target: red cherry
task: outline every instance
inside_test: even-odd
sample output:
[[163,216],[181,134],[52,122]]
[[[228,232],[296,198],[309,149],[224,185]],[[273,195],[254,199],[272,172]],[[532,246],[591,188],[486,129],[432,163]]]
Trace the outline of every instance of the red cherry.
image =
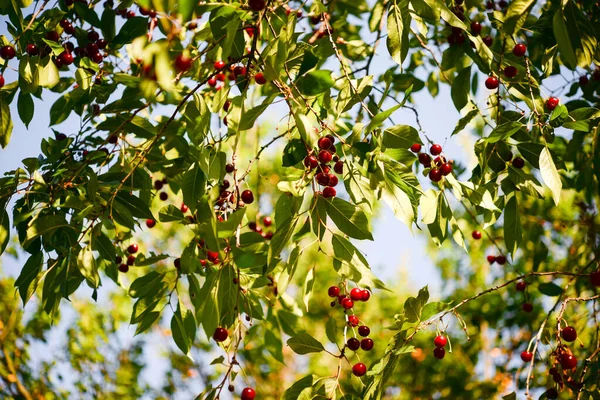
[[67,66],[72,64],[74,60],[73,56],[70,52],[66,51],[62,53],[59,56],[61,64],[66,65],[68,65]]
[[435,144],[431,146],[430,151],[431,155],[435,155],[434,156],[441,154],[442,150],[442,146],[438,144]]
[[513,49],[513,54],[518,57],[521,57],[525,55],[527,49],[526,45],[522,44],[516,44],[514,48]]
[[134,253],[138,252],[139,248],[137,244],[130,244],[132,245],[128,246],[127,251],[131,254],[136,254]]
[[589,82],[589,77],[588,79],[587,75],[582,75],[581,77],[580,75],[579,82],[580,86],[586,86]]
[[330,139],[327,137],[322,137],[318,140],[317,144],[320,150],[327,150],[331,147],[332,143]]
[[410,148],[411,151],[415,153],[419,153],[421,151],[422,147],[422,145],[418,143],[414,143]]
[[528,351],[523,351],[520,356],[523,361],[526,362],[530,362],[533,358],[533,353]]
[[600,67],[597,67],[592,73],[592,78],[596,81],[600,81]]
[[115,263],[118,264],[122,263],[122,258],[121,256],[117,256],[115,260]]
[[120,264],[118,268],[120,272],[126,273],[127,271],[128,273],[129,268],[130,267],[126,264]]
[[323,196],[326,198],[331,198],[336,196],[336,192],[335,188],[331,187],[327,187],[323,189]]
[[355,376],[360,377],[361,377],[366,374],[367,368],[365,364],[363,363],[357,363],[352,367],[352,371]]
[[135,262],[136,258],[134,255],[129,255],[126,262],[128,266],[133,266]]
[[322,186],[329,186],[330,179],[328,174],[321,172],[320,172],[315,175],[315,178],[318,184]]
[[546,108],[550,111],[554,110],[559,104],[559,99],[555,97],[551,97],[547,99],[546,104]]
[[312,169],[313,169],[317,168],[318,164],[318,161],[316,157],[312,156],[307,156],[306,158],[305,156],[304,163],[305,167]]
[[207,251],[207,256],[208,260],[214,263],[219,260],[219,253],[214,251]]
[[364,338],[363,340],[362,338],[360,345],[361,349],[365,351],[369,351],[373,349],[374,344],[373,340],[369,338]]
[[193,60],[192,58],[184,54],[180,54],[176,57],[175,62],[175,69],[179,72],[183,72],[188,71],[191,67]]
[[180,210],[184,213],[186,213],[189,209],[187,205],[183,203],[182,204],[180,208]]
[[249,5],[250,9],[256,12],[262,11],[266,6],[266,1],[264,0],[249,0],[248,3],[248,7]]
[[485,84],[486,88],[487,88],[491,90],[497,89],[499,85],[499,83],[498,79],[494,76],[490,76],[486,79]]
[[96,42],[95,41],[99,40],[100,36],[99,35],[95,30],[90,30],[92,31],[89,31],[87,36],[88,38],[88,40],[92,41]]
[[168,199],[168,194],[165,192],[161,192],[159,195],[160,200],[165,201]]
[[500,255],[496,257],[496,262],[501,265],[504,265],[506,262],[507,261],[505,256],[504,255]]
[[355,315],[349,315],[348,318],[348,323],[349,325],[354,327],[358,326],[359,322],[359,318]]
[[522,306],[522,310],[526,312],[531,312],[533,309],[533,305],[530,303],[524,303]]
[[429,156],[430,155],[425,153],[421,153],[418,155],[418,159],[421,164],[426,167],[429,167],[431,164],[431,157]]
[[231,173],[234,172],[235,168],[233,164],[227,164],[226,163],[225,170],[227,173]]
[[504,70],[504,75],[508,78],[513,78],[517,76],[518,72],[517,68],[514,66],[507,66]]
[[474,36],[478,36],[481,32],[482,28],[482,26],[479,22],[473,21],[470,26],[471,30],[471,32]]
[[369,336],[370,332],[370,328],[368,326],[364,325],[358,328],[358,331],[359,335],[365,337]]
[[478,240],[482,238],[482,233],[480,231],[476,230],[472,232],[472,235],[473,239]]
[[442,335],[439,335],[435,337],[434,341],[434,345],[439,348],[442,348],[446,346],[447,344],[447,337],[446,337]]
[[234,76],[236,79],[241,76],[245,76],[246,74],[246,67],[244,66],[235,66],[233,72]]
[[329,180],[329,182],[327,186],[334,187],[338,184],[338,179],[336,175],[332,174],[328,174]]
[[156,221],[151,219],[147,219],[146,221],[146,225],[148,228],[152,228],[156,225]]
[[573,369],[577,367],[577,360],[572,354],[564,353],[560,356],[560,363],[563,369]]
[[349,338],[347,341],[346,345],[350,350],[355,351],[359,349],[361,344],[359,340],[355,338]]
[[515,168],[520,169],[524,168],[525,162],[522,158],[518,157],[516,157],[512,160],[512,164]]
[[577,332],[575,328],[571,326],[568,326],[561,330],[561,335],[563,339],[564,340],[568,342],[572,342],[576,340],[577,338]]
[[247,387],[245,388],[244,388],[241,394],[241,400],[254,400],[256,395],[256,393],[254,389]]
[[487,260],[490,264],[494,264],[492,263],[496,262],[496,257],[492,255],[488,255],[487,258]]
[[334,168],[333,168],[336,173],[341,175],[342,173],[343,175],[343,163],[342,161],[338,161],[334,164]]
[[321,150],[318,155],[318,160],[322,163],[329,163],[332,159],[332,153],[327,150]]
[[129,10],[131,11],[127,11],[126,15],[125,15],[127,19],[131,19],[131,18],[135,17],[136,14],[135,13],[133,10]]
[[491,47],[491,46],[493,43],[493,38],[489,35],[482,38],[482,40],[486,46]]
[[269,216],[265,216],[262,221],[264,226],[267,227],[271,226],[272,224],[272,220]]
[[214,63],[214,67],[216,70],[220,70],[224,68],[225,67],[225,63],[223,61],[219,60]]
[[4,86],[5,82],[5,80],[2,74],[0,74],[0,88],[2,88]]
[[262,72],[259,72],[254,76],[255,80],[256,83],[260,85],[264,85],[267,81]]
[[329,297],[338,297],[340,293],[340,288],[336,286],[331,286],[330,288],[329,286],[328,293]]
[[162,189],[163,185],[163,182],[160,180],[155,180],[153,184],[155,189],[158,190]]
[[[547,399],[552,400],[558,399],[559,394],[556,388],[549,388],[545,393]],[[560,378],[560,375],[559,376]]]
[[[45,34],[45,38],[52,41],[58,42],[59,40],[59,36],[58,32],[54,31],[50,31]],[[68,27],[68,26],[69,25],[65,26]]]
[[37,56],[39,53],[39,48],[34,44],[27,44],[26,49],[27,54],[28,54],[31,56]]
[[442,178],[442,173],[439,169],[435,168],[434,168],[430,170],[429,175],[430,180],[434,182],[439,182]]
[[345,309],[350,309],[353,307],[354,303],[350,298],[346,297],[340,302],[341,306]]
[[219,327],[217,328],[216,328],[214,333],[213,334],[213,339],[218,342],[222,342],[226,340],[228,337],[228,332],[225,328]]
[[366,289],[363,289],[362,292],[361,301],[366,302],[370,299],[371,295],[370,291]]
[[443,176],[447,176],[447,175],[451,174],[453,169],[452,164],[448,163],[444,163],[440,168],[440,170]]
[[520,281],[516,283],[516,290],[519,291],[525,291],[527,286],[527,283],[524,281]]
[[437,347],[433,350],[433,354],[435,358],[440,360],[444,358],[445,356],[445,349],[442,347]]
[[176,258],[174,261],[174,266],[177,268],[175,269],[180,269],[181,265],[181,260],[180,258]]
[[103,57],[101,53],[97,52],[93,54],[92,54],[90,58],[96,63],[98,64],[103,61]]
[[254,198],[253,193],[251,190],[247,189],[241,193],[241,197],[242,201],[246,204],[250,204],[254,202]]
[[359,288],[353,288],[350,293],[350,296],[353,301],[358,301],[362,300],[362,290]]
[[599,270],[590,274],[590,281],[592,285],[592,286],[599,287],[600,287],[600,270]]

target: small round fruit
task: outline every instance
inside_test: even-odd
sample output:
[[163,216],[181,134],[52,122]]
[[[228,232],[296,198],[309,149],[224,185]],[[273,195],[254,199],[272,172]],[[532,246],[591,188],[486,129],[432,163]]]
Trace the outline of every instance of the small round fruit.
[[31,56],[37,56],[39,53],[39,47],[34,44],[27,44],[26,49],[27,54]]
[[531,312],[533,309],[533,305],[530,303],[524,303],[522,306],[522,310],[526,312]]
[[223,61],[219,60],[214,63],[214,68],[217,70],[223,70],[221,69],[225,68],[225,63]]
[[587,75],[582,75],[581,77],[580,75],[579,82],[580,86],[586,86],[589,82],[589,77],[588,79]]
[[431,166],[431,157],[429,156],[430,155],[425,153],[421,153],[418,155],[418,159],[419,161],[423,166],[427,167]]
[[131,254],[136,254],[134,253],[138,252],[139,248],[138,244],[135,244],[135,243],[128,246],[127,251]]
[[[211,87],[215,87],[217,83],[217,81],[215,77],[214,77],[207,79],[207,84]],[[225,125],[227,125],[226,123]]]
[[175,69],[179,72],[184,72],[188,71],[191,67],[193,61],[192,58],[184,54],[180,54],[176,57],[175,62]]
[[272,220],[269,216],[265,216],[262,221],[264,226],[267,227],[271,226],[272,224]]
[[430,153],[435,156],[441,154],[442,150],[442,146],[438,144],[433,144],[430,149]]
[[168,193],[164,192],[161,192],[159,195],[160,200],[162,201],[166,201],[168,198]]
[[241,197],[242,201],[246,204],[250,204],[254,202],[254,198],[253,193],[251,190],[247,189],[241,193]]
[[70,52],[66,51],[65,51],[59,55],[58,58],[60,59],[60,63],[63,65],[67,65],[67,66],[72,64],[74,60],[73,56]]
[[0,57],[4,59],[4,60],[8,60],[13,59],[16,55],[16,51],[14,47],[10,45],[5,45],[0,48]]
[[343,175],[343,162],[341,161],[337,161],[334,165],[334,167],[333,168],[336,173],[341,175],[342,173]]
[[264,0],[249,0],[248,3],[250,9],[256,12],[262,11],[266,6],[266,1]]
[[322,163],[326,163],[324,164],[331,162],[332,158],[332,153],[327,150],[321,150],[318,155],[318,160]]
[[509,78],[513,78],[517,76],[518,72],[518,69],[514,66],[508,66],[504,69],[504,73],[505,77]]
[[355,376],[360,377],[364,376],[366,374],[367,368],[365,364],[363,363],[357,363],[352,367],[352,371]]
[[156,225],[156,221],[152,219],[147,219],[146,221],[146,225],[148,228],[152,228]]
[[437,347],[433,350],[433,354],[435,358],[440,360],[444,358],[445,356],[445,349],[442,347]]
[[486,88],[490,90],[492,90],[497,89],[499,85],[499,81],[497,77],[493,76],[490,76],[486,79],[485,84]]
[[326,198],[332,198],[336,196],[336,192],[335,188],[331,187],[327,187],[323,189],[323,196]]
[[482,234],[481,231],[476,230],[472,232],[472,235],[473,239],[478,240],[482,238]]
[[234,172],[235,168],[233,164],[227,164],[226,163],[225,170],[227,173],[231,173]]
[[493,39],[490,35],[483,37],[482,40],[486,46],[491,47],[491,46],[493,43]]
[[600,287],[600,270],[599,270],[590,274],[590,283],[593,285],[591,286]]
[[577,332],[575,328],[571,326],[568,326],[561,330],[561,337],[567,342],[574,342],[577,338]]
[[157,180],[155,181],[154,182],[154,187],[157,191],[158,190],[162,189],[163,185],[163,182],[161,180]]
[[487,257],[487,261],[491,264],[494,264],[492,263],[496,262],[497,258],[496,257],[492,255],[488,255]]
[[329,297],[335,298],[339,296],[340,292],[340,288],[337,286],[331,286],[330,288],[329,286],[328,293]]
[[560,356],[560,363],[563,369],[573,369],[577,367],[577,360],[572,354],[564,353]]
[[116,265],[117,264],[121,264],[122,262],[122,258],[121,256],[117,256],[115,260]]
[[422,145],[418,143],[414,143],[410,148],[411,151],[415,153],[419,153],[421,151],[422,147]]
[[370,291],[366,289],[363,289],[362,292],[361,301],[366,302],[370,299],[371,295]]
[[529,351],[523,351],[520,356],[523,361],[526,362],[530,362],[533,358],[533,353]]
[[322,186],[329,186],[330,180],[330,175],[322,172],[320,172],[315,175],[315,178],[318,184]]
[[451,174],[453,169],[452,164],[448,163],[444,163],[440,168],[440,170],[443,176],[447,176],[447,175]]
[[92,31],[89,31],[87,36],[89,41],[93,41],[94,42],[100,39],[99,33],[94,30],[90,30]]
[[430,170],[429,175],[428,175],[431,181],[435,182],[439,182],[442,178],[443,175],[442,174],[441,170],[437,169],[438,168],[434,168]]
[[238,77],[245,76],[247,71],[245,66],[237,65],[239,66],[235,66],[233,72],[234,77],[237,79]]
[[365,337],[369,336],[370,332],[370,328],[368,326],[364,325],[363,325],[359,327],[358,330],[359,335]]
[[517,43],[513,49],[513,53],[515,56],[520,57],[524,56],[527,50],[527,49],[526,45],[519,43],[518,45]]
[[353,288],[350,293],[350,296],[353,301],[361,301],[362,299],[362,290],[359,288]]
[[355,315],[349,315],[348,318],[348,323],[349,325],[354,327],[358,326],[359,322],[359,318]]
[[243,389],[241,395],[241,400],[254,400],[256,396],[256,393],[254,389],[247,387]]
[[218,342],[222,342],[226,340],[228,337],[228,332],[225,328],[219,327],[217,328],[216,328],[213,334],[213,339]]
[[96,46],[100,49],[104,49],[106,48],[108,44],[106,40],[104,39],[100,39],[96,41]]
[[214,251],[207,251],[207,256],[208,260],[214,263],[218,261],[219,259],[219,253]]
[[330,139],[327,137],[320,137],[317,143],[319,149],[323,150],[327,150],[331,147],[332,143]]
[[371,351],[374,345],[374,341],[370,338],[364,338],[363,340],[362,338],[360,345],[361,349],[365,351]]
[[127,271],[128,273],[129,268],[130,267],[126,264],[120,264],[118,268],[120,272],[126,273]]
[[473,21],[470,26],[471,30],[471,32],[474,36],[478,36],[481,32],[482,28],[482,26],[479,22],[475,21]]
[[525,291],[527,286],[527,283],[524,281],[520,281],[516,283],[516,290],[519,291]]
[[263,85],[267,82],[265,77],[264,76],[264,75],[261,71],[254,76],[255,80],[255,82],[259,85]]
[[346,345],[350,350],[355,351],[359,349],[361,344],[360,341],[356,338],[349,338],[347,341]]
[[346,297],[341,301],[341,306],[345,309],[350,309],[353,307],[354,303],[350,298]]
[[558,399],[559,394],[556,388],[549,388],[545,393],[547,399],[552,400]]
[[306,157],[305,158],[303,162],[306,168],[313,169],[317,168],[317,167],[319,164],[317,158],[311,155]]
[[546,107],[549,111],[553,111],[559,104],[559,99],[555,97],[551,97],[547,99],[546,103]]
[[180,208],[180,210],[184,213],[186,213],[189,209],[187,205],[183,203],[182,204]]
[[133,266],[135,262],[136,258],[134,255],[129,255],[126,262],[128,266]]
[[444,348],[447,344],[447,337],[446,337],[442,335],[439,335],[435,337],[434,341],[434,345],[439,348]]
[[4,86],[5,82],[5,80],[2,74],[0,74],[0,88],[2,88]]
[[506,262],[507,261],[505,256],[504,255],[501,255],[497,256],[495,261],[499,264],[502,265],[504,265]]
[[180,269],[181,265],[181,260],[180,258],[176,258],[174,261],[174,265],[176,269]]
[[524,168],[525,162],[521,157],[516,157],[512,160],[512,164],[515,168],[520,169]]

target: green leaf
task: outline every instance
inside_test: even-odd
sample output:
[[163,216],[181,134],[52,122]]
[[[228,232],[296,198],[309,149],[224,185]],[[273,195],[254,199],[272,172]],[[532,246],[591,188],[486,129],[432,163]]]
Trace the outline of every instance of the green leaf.
[[124,191],[120,191],[115,198],[115,199],[129,210],[134,217],[148,219],[154,219],[153,215],[149,208],[144,201],[139,198]]
[[[388,290],[385,284],[373,274],[365,257],[349,240],[342,236],[334,234],[331,240],[325,240],[321,242],[322,249],[327,254],[334,257],[334,261],[333,266],[336,271],[342,278],[352,280],[362,287],[377,288]],[[326,249],[329,242],[331,243],[332,249]]]
[[313,384],[313,375],[308,375],[297,381],[291,386],[283,392],[282,400],[307,400],[303,396],[305,390],[311,388]]
[[309,72],[305,75],[299,78],[296,83],[299,91],[303,94],[309,96],[315,96],[328,91],[332,87],[334,86],[335,82],[331,76],[332,71],[326,70],[316,70]]
[[26,235],[25,240],[22,244],[25,249],[35,240],[39,237],[53,233],[56,229],[64,227],[74,228],[69,225],[63,215],[52,215],[48,216],[43,216],[36,219],[31,226],[28,227]]
[[424,286],[419,292],[416,298],[414,297],[410,297],[405,301],[404,308],[404,313],[406,318],[408,322],[416,322],[420,320],[422,315],[422,310],[429,298],[428,286]]
[[389,5],[387,22],[388,26],[388,36],[386,42],[388,50],[394,61],[395,61],[401,66],[408,53],[409,44],[408,37],[410,29],[411,19],[408,7],[408,0],[393,0]]
[[370,133],[376,128],[382,125],[395,111],[402,106],[398,104],[389,109],[378,113],[372,118],[370,122],[367,126],[365,130],[366,133]]
[[91,73],[87,70],[83,68],[78,68],[75,73],[75,79],[80,89],[83,90],[87,91],[91,86],[92,82],[93,74]]
[[451,303],[437,302],[427,303],[422,309],[421,314],[421,320],[425,321],[449,309]]
[[539,165],[542,178],[546,186],[551,190],[554,201],[556,205],[558,205],[562,188],[562,183],[551,154],[548,148],[544,147],[541,152],[539,158]]
[[195,330],[196,326],[194,317],[190,310],[186,310],[185,317],[182,314],[182,304],[179,302],[176,312],[174,313],[170,323],[173,338],[179,349],[191,359],[190,351],[195,335]]
[[58,69],[55,64],[50,57],[45,57],[40,60],[39,67],[39,85],[46,88],[52,88],[58,84],[60,80],[60,77]]
[[516,393],[514,392],[511,393],[506,395],[501,398],[504,400],[517,400]]
[[169,205],[160,209],[159,214],[159,222],[176,222],[181,221],[185,219],[185,215],[180,209],[180,208],[173,205]]
[[476,109],[469,111],[466,115],[459,120],[455,128],[451,134],[451,136],[452,136],[460,132],[478,115],[479,111]]
[[342,199],[336,197],[328,201],[325,202],[328,215],[340,231],[353,238],[362,240],[364,239],[373,240],[373,238],[369,228],[369,220],[367,216],[362,210]]
[[282,166],[287,167],[293,166],[301,162],[307,156],[307,152],[306,147],[303,142],[299,139],[291,139],[285,147],[283,151],[282,162]]
[[512,121],[500,125],[495,128],[485,140],[490,143],[495,143],[502,140],[506,139],[510,137],[520,130],[524,125],[521,123],[516,121]]
[[383,131],[383,143],[385,147],[392,148],[408,149],[411,146],[416,143],[422,144],[421,140],[416,129],[408,125],[395,125],[389,128],[388,128]]
[[506,204],[504,211],[504,236],[507,249],[513,256],[516,251],[517,250],[522,239],[522,229],[516,196],[512,196]]
[[0,147],[5,148],[8,144],[10,140],[13,128],[13,123],[11,117],[9,105],[3,96],[0,95]]
[[87,246],[79,252],[77,259],[77,265],[80,272],[92,288],[97,288],[100,283],[100,277],[98,273],[97,265],[93,253],[91,246]]
[[454,104],[457,110],[460,111],[467,105],[469,96],[470,87],[471,71],[470,65],[469,67],[462,69],[458,74],[454,80],[451,87],[451,96]]
[[512,35],[518,32],[526,21],[529,14],[537,0],[514,0],[510,2],[510,3],[505,15],[504,20],[503,28],[504,32],[508,35]]
[[164,284],[162,281],[164,275],[161,274],[155,271],[150,271],[149,273],[133,281],[129,289],[129,296],[133,298],[139,298],[144,297],[152,293],[156,293],[160,291]]
[[146,313],[138,325],[135,332],[134,336],[142,333],[149,329],[158,319],[160,315],[160,311],[153,311]]
[[188,206],[191,212],[194,213],[196,209],[198,201],[205,194],[206,178],[203,172],[196,162],[193,167],[187,171],[183,176],[181,187],[183,194],[184,203]]
[[331,343],[336,344],[338,341],[338,328],[336,322],[337,318],[331,317],[327,320],[326,327],[326,334],[328,339]]
[[22,269],[20,274],[15,283],[15,287],[18,288],[24,307],[35,290],[35,285],[32,287],[30,286],[40,272],[42,268],[44,256],[42,252],[37,252],[29,257]]
[[275,95],[271,95],[265,99],[261,105],[255,107],[248,110],[244,110],[241,116],[241,119],[239,123],[239,130],[243,131],[251,129],[255,126],[256,121],[261,114],[272,104],[275,97]]
[[19,64],[19,86],[21,90],[25,93],[33,93],[37,91],[39,87],[39,74],[38,70],[37,63],[32,60],[30,56],[25,56],[20,59]]
[[69,98],[64,95],[59,98],[52,106],[50,110],[50,126],[59,124],[64,121],[68,118],[72,110],[72,104],[70,104]]
[[307,312],[309,311],[309,302],[312,295],[312,293],[315,281],[315,276],[314,269],[316,268],[312,267],[308,272],[305,279],[303,290],[303,301],[306,308]]
[[93,248],[98,251],[101,257],[106,260],[110,262],[114,262],[116,258],[116,252],[115,247],[108,237],[104,233],[100,232],[94,239]]
[[288,339],[287,343],[294,352],[301,355],[305,354],[321,352],[325,350],[322,344],[306,332],[303,332],[289,339]]
[[545,283],[540,283],[538,286],[538,290],[543,294],[547,296],[554,297],[558,296],[562,294],[564,290],[559,286],[552,282],[549,282]]
[[34,114],[34,104],[32,96],[29,94],[22,92],[19,93],[17,107],[20,118],[24,125],[28,128],[29,124],[33,118]]
[[181,17],[182,22],[186,22],[190,20],[193,14],[194,8],[197,3],[195,0],[179,0],[178,3],[178,10]]
[[467,29],[466,25],[449,9],[443,0],[424,0],[427,5],[437,14],[439,14],[444,21],[448,23],[452,26],[466,31]]
[[133,17],[135,18],[128,19],[111,42],[112,47],[118,48],[125,44],[131,43],[137,37],[145,35],[148,31],[148,19],[144,17]]
[[2,209],[0,213],[0,255],[3,254],[9,242],[10,236],[10,223],[8,214],[6,210]]

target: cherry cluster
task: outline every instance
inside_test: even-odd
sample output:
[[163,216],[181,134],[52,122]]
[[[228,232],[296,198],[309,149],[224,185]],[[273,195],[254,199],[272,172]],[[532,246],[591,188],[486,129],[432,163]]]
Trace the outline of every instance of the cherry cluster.
[[[267,240],[271,240],[273,236],[273,232],[269,231],[265,232],[261,226],[256,223],[258,222],[252,221],[248,223],[248,225],[249,229],[257,233],[261,234],[263,238]],[[271,217],[267,216],[266,216],[262,218],[262,225],[266,228],[270,227],[272,225],[272,221]]]
[[[358,316],[353,313],[348,316],[348,311],[353,309],[355,302],[365,302],[369,300],[371,295],[370,291],[366,289],[354,288],[347,294],[341,294],[341,290],[339,286],[331,286],[328,290],[329,297],[338,299],[331,302],[331,306],[334,307],[339,304],[344,310],[347,325],[351,328],[355,336],[348,339],[342,351],[342,356],[346,348],[355,352],[359,349],[366,351],[371,351],[374,345],[374,341],[368,337],[370,333],[370,328],[366,325],[362,324]],[[359,378],[366,374],[367,368],[364,363],[358,362],[352,366],[352,373]],[[363,338],[359,340],[354,330],[357,326],[357,333]]]
[[[524,281],[520,281],[516,283],[516,290],[521,292],[525,292],[525,301],[522,305],[522,310],[525,312],[531,312],[533,309],[533,305],[529,302],[528,301],[528,293],[526,290],[528,286],[526,282]],[[507,259],[503,256],[499,256],[495,258],[502,257],[504,257],[503,260],[504,261]],[[489,257],[488,255],[488,261],[489,259],[490,255]]]
[[[438,182],[443,178],[441,177],[451,174],[453,170],[453,160],[449,159],[442,155],[442,146],[438,144],[433,144],[430,148],[430,154],[425,153],[421,153],[422,145],[418,143],[414,143],[410,148],[411,151],[418,154],[418,159],[421,165],[422,165],[426,168],[430,168],[428,175],[431,181]],[[433,155],[436,159],[431,159]]]
[[435,347],[433,351],[433,354],[436,359],[440,360],[444,358],[446,353],[445,350],[445,346],[447,345],[448,341],[447,337],[443,335],[437,335],[434,339],[434,345]]
[[312,148],[306,157],[303,162],[306,168],[311,170],[319,169],[314,178],[318,184],[324,187],[322,194],[325,198],[331,198],[336,196],[336,191],[334,187],[338,184],[339,180],[337,176],[331,172],[330,163],[334,162],[333,171],[338,174],[343,174],[343,163],[336,154],[335,139],[333,135],[327,135],[318,140],[317,145],[319,150],[316,157]]
[[116,262],[119,266],[119,271],[125,273],[129,271],[129,267],[134,265],[136,258],[134,254],[138,252],[139,248],[138,244],[135,243],[128,246],[125,251],[130,254],[127,256],[125,263],[121,256],[116,256]]

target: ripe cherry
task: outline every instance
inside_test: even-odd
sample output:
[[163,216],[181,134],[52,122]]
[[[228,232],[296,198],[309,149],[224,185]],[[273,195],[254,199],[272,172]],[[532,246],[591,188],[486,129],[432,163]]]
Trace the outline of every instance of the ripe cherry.
[[219,60],[214,63],[214,67],[216,70],[220,70],[224,68],[225,67],[225,63],[223,61]]
[[[212,77],[207,80],[207,84],[211,87],[215,87],[217,83],[217,81],[215,77]],[[226,123],[225,125],[227,125]]]
[[27,44],[26,49],[27,54],[31,56],[37,56],[39,53],[39,48],[34,44]]
[[267,82],[265,77],[264,76],[264,75],[261,71],[254,76],[255,80],[255,82],[259,85],[263,85]]
[[58,58],[60,59],[60,63],[63,65],[67,65],[67,66],[72,64],[74,60],[73,56],[70,52],[66,51],[65,51],[59,55]]
[[353,288],[350,293],[350,296],[353,301],[361,301],[362,299],[362,290],[359,288]]
[[239,66],[239,65],[234,67],[233,74],[236,79],[241,76],[245,76],[246,74],[246,67],[244,66]]
[[482,40],[486,46],[491,47],[491,46],[493,43],[493,38],[489,35],[482,38]]
[[475,21],[473,21],[470,26],[471,30],[471,32],[474,36],[478,36],[481,32],[482,28],[482,26],[479,22]]
[[336,173],[341,175],[342,173],[343,175],[343,162],[341,161],[337,161],[334,165],[334,167],[333,168]]
[[486,79],[485,84],[486,88],[490,89],[491,90],[497,89],[499,85],[499,79],[494,76],[490,76]]
[[264,0],[249,0],[248,4],[251,10],[252,10],[256,12],[262,11],[266,6],[266,1]]
[[267,227],[271,226],[272,224],[272,220],[269,216],[265,216],[262,221],[264,226]]
[[516,290],[519,291],[525,291],[527,286],[527,283],[524,281],[520,281],[516,283]]
[[318,155],[318,160],[322,163],[329,163],[332,159],[332,154],[327,150],[321,150]]
[[184,213],[186,213],[189,209],[187,205],[183,203],[182,204],[180,208],[180,210]]
[[517,68],[514,66],[507,66],[504,70],[504,75],[508,78],[513,78],[517,76],[518,72]]
[[430,149],[430,153],[435,156],[441,154],[442,150],[442,146],[438,144],[433,144]]
[[439,348],[442,348],[446,346],[447,344],[447,337],[446,337],[442,335],[439,335],[435,337],[434,341],[434,345]]
[[153,184],[155,189],[158,190],[162,189],[163,185],[163,182],[160,180],[155,180]]
[[433,350],[433,354],[435,358],[440,360],[444,358],[445,356],[445,349],[442,347],[437,347]]
[[174,266],[177,268],[175,269],[180,269],[181,265],[181,260],[180,258],[176,258],[174,261]]
[[355,351],[359,349],[361,344],[360,341],[356,338],[349,338],[347,341],[346,345],[350,350]]
[[580,86],[586,86],[589,82],[589,77],[588,79],[587,75],[582,75],[581,77],[580,75],[579,82]]
[[99,33],[94,30],[90,30],[92,31],[89,31],[87,37],[89,38],[87,39],[94,42],[100,39]]
[[348,318],[348,323],[349,325],[354,327],[358,326],[359,322],[359,318],[355,315],[349,315]]
[[590,281],[592,285],[592,286],[599,287],[600,287],[600,270],[599,270],[590,274]]
[[180,54],[176,57],[175,62],[175,69],[179,72],[184,72],[188,71],[191,67],[193,61],[192,58],[184,54]]
[[363,289],[362,292],[361,301],[366,302],[370,299],[371,295],[370,291],[366,289]]
[[315,175],[315,178],[318,184],[322,186],[329,186],[330,180],[329,174],[323,173],[324,172],[320,172]]
[[368,326],[364,325],[363,325],[359,327],[358,330],[359,335],[365,337],[369,336],[370,332],[370,328]]
[[418,155],[418,159],[421,164],[426,167],[429,167],[431,164],[431,157],[429,156],[430,155],[425,153],[421,153]]
[[418,143],[414,143],[410,148],[411,151],[415,153],[419,153],[421,151],[422,147],[422,145]]
[[546,108],[550,111],[554,110],[559,104],[559,99],[555,97],[551,97],[547,99],[546,104]]
[[331,147],[332,143],[330,139],[327,137],[322,137],[318,140],[317,144],[320,150],[327,150]]
[[435,182],[439,182],[442,178],[442,174],[441,170],[437,169],[438,168],[434,168],[430,170],[429,175],[428,175],[431,181]]
[[115,260],[116,265],[117,264],[121,264],[122,262],[122,258],[121,256],[117,256]]
[[496,257],[492,255],[488,255],[487,258],[487,260],[490,264],[494,264],[492,263],[496,262]]
[[558,399],[559,394],[556,388],[549,388],[545,393],[547,399],[552,400]]
[[521,157],[516,157],[512,160],[512,164],[515,168],[520,169],[524,168],[525,162]]
[[254,202],[254,198],[253,193],[251,190],[247,189],[241,193],[241,197],[242,201],[246,204],[250,204]]
[[219,258],[219,253],[214,251],[207,251],[207,259],[212,262],[214,263],[218,262]]
[[507,261],[505,256],[504,255],[500,255],[496,257],[496,262],[501,265],[504,265],[506,262]]
[[364,338],[363,340],[362,338],[360,345],[361,349],[365,351],[369,351],[373,348],[374,344],[373,340],[370,338]]
[[304,162],[303,162],[306,168],[313,169],[317,168],[318,164],[318,162],[317,158],[311,155],[312,156],[309,156],[305,157]]
[[168,194],[165,192],[161,192],[159,195],[160,200],[162,201],[166,201],[168,198]]
[[326,198],[332,198],[336,196],[336,190],[332,187],[327,187],[323,189],[323,196]]
[[577,360],[572,354],[564,353],[560,356],[560,363],[563,369],[573,369],[577,367]]
[[139,246],[135,243],[128,246],[127,250],[130,254],[134,254],[139,251]]
[[451,174],[453,169],[452,164],[448,163],[444,163],[440,168],[440,170],[443,176],[447,176],[447,175]]
[[363,363],[357,363],[352,367],[352,371],[355,376],[360,377],[361,377],[366,374],[367,368],[365,364]]
[[9,45],[5,45],[7,46],[2,46],[0,49],[0,57],[1,57],[6,60],[12,60],[17,54],[14,47],[13,47]]
[[561,332],[561,337],[567,342],[572,342],[576,340],[577,338],[577,332],[575,328],[571,326],[566,326],[568,327],[563,328]]
[[524,303],[522,306],[522,310],[526,312],[531,312],[533,309],[533,305],[530,303]]
[[523,351],[520,356],[523,361],[526,362],[530,362],[533,358],[533,353],[529,351]]
[[328,293],[329,297],[338,297],[340,293],[340,288],[337,286],[331,286],[330,288],[329,286]]
[[126,273],[127,271],[128,273],[129,268],[130,267],[126,264],[120,264],[118,268],[120,272]]
[[128,266],[133,266],[135,262],[136,258],[134,255],[129,255],[126,262]]
[[217,328],[216,328],[213,334],[213,339],[218,342],[222,342],[226,340],[228,337],[228,332],[225,328],[219,327]]
[[353,307],[354,303],[350,298],[346,297],[340,302],[341,306],[345,309],[350,309]]
[[5,82],[5,80],[2,74],[0,74],[0,88],[2,88],[4,86]]
[[482,233],[480,231],[476,230],[472,232],[472,235],[473,239],[478,240],[482,238]]
[[226,163],[225,170],[227,173],[231,173],[234,172],[235,168],[233,164],[227,164]]
[[519,43],[521,44],[516,44],[514,48],[513,49],[513,54],[518,57],[521,57],[525,55],[527,49],[526,45]]
[[148,228],[152,228],[156,225],[156,221],[151,219],[147,219],[146,221],[146,225]]
[[254,400],[256,395],[256,393],[254,389],[247,387],[245,388],[244,388],[241,394],[241,400]]

